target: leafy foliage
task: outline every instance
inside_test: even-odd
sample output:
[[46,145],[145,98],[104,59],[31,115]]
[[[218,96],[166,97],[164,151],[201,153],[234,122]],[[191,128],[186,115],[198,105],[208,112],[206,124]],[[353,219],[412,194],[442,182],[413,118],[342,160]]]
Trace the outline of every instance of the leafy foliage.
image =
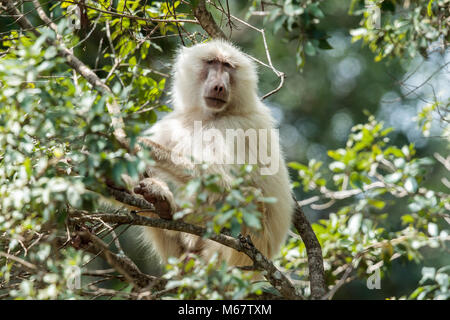
[[236,268],[229,269],[224,263],[220,264],[217,260],[217,254],[207,262],[198,257],[189,255],[180,259],[172,258],[166,268],[167,271],[164,277],[169,279],[165,289],[175,293],[174,297],[178,299],[243,299],[251,294],[258,295],[262,294],[262,288],[260,284],[251,282],[251,273],[245,273]]
[[437,270],[432,267],[424,267],[422,270],[422,278],[420,281],[420,285],[410,296],[411,299],[415,299],[420,300],[427,299],[448,300],[450,296],[449,295],[449,291],[448,289],[450,284],[449,273],[449,267],[447,266]]
[[[268,3],[269,14],[265,17],[265,23],[270,23],[273,27],[273,32],[277,33],[282,27],[285,31],[283,38],[290,41],[297,41],[296,61],[299,68],[303,67],[305,63],[305,55],[312,56],[316,55],[319,49],[328,50],[332,48],[328,41],[329,35],[318,26],[320,20],[324,18],[324,14],[320,8],[321,1],[309,0],[305,1],[299,0],[295,0],[279,1],[273,0],[272,3]],[[249,10],[249,16],[258,8],[259,2],[253,0],[253,5]]]
[[412,1],[405,2],[403,8],[400,3],[392,0],[385,1],[379,0],[362,1],[360,0],[353,0],[350,9],[349,13],[362,16],[361,27],[351,31],[354,41],[362,39],[376,55],[375,60],[378,61],[387,56],[406,56],[411,58],[419,54],[426,56],[434,50],[442,50],[447,46],[450,35],[448,31],[448,23],[444,22],[449,18],[450,1],[446,0]]
[[[355,268],[359,277],[368,277],[366,270],[376,265],[385,272],[393,259],[402,258],[419,262],[422,258],[421,249],[426,246],[434,248],[445,247],[449,232],[441,218],[447,216],[450,197],[446,194],[420,187],[433,161],[428,158],[415,158],[415,148],[411,145],[400,148],[389,144],[388,135],[392,128],[384,129],[382,123],[376,121],[373,116],[369,116],[369,123],[353,127],[345,149],[331,150],[327,153],[334,161],[329,164],[330,175],[329,186],[332,190],[326,186],[325,174],[319,171],[321,163],[312,162],[307,166],[296,163],[290,163],[291,168],[298,170],[305,191],[316,191],[317,198],[328,201],[322,207],[338,207],[337,212],[331,213],[328,219],[322,219],[313,227],[322,245],[329,281],[338,281],[337,277],[350,268]],[[282,261],[294,270],[305,264],[306,253],[305,248],[298,239],[291,239],[284,251]],[[406,197],[408,204],[407,209],[400,209],[400,214],[395,213],[398,200]],[[350,204],[346,199],[355,198]]]

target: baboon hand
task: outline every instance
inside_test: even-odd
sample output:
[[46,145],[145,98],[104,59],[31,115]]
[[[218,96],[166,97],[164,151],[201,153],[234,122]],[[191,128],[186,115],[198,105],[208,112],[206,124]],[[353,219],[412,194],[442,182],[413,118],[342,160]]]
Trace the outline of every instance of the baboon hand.
[[173,195],[165,183],[161,181],[154,179],[150,178],[146,178],[139,182],[139,185],[134,188],[134,192],[143,196],[145,200],[153,204],[155,208],[156,212],[161,218],[166,219],[172,219],[173,213],[176,213],[177,207]]

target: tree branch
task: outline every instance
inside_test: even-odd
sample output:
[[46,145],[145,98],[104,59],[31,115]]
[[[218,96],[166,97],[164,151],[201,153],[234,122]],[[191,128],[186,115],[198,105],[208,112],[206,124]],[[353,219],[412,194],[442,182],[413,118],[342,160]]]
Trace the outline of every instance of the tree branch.
[[326,293],[325,275],[324,270],[322,252],[320,244],[314,232],[303,211],[294,197],[296,205],[293,219],[293,223],[300,235],[305,245],[308,258],[309,275],[311,291],[311,295],[313,299],[320,299],[324,297]]
[[203,29],[213,38],[219,38],[226,39],[226,36],[216,23],[210,12],[206,9],[206,5],[205,0],[199,0],[197,4],[193,9],[194,14]]

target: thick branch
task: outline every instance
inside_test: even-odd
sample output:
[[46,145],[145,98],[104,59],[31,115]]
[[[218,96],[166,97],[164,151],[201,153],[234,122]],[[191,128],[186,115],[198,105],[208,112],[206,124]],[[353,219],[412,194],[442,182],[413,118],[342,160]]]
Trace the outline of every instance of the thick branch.
[[205,0],[199,0],[196,7],[194,7],[193,11],[195,16],[199,22],[202,28],[213,38],[219,38],[226,39],[226,36],[216,23],[210,12],[206,8]]
[[299,233],[305,245],[308,257],[309,275],[311,291],[311,295],[313,299],[320,299],[326,295],[326,288],[324,270],[322,252],[320,244],[314,232],[303,211],[294,198],[296,205],[293,220],[293,224]]

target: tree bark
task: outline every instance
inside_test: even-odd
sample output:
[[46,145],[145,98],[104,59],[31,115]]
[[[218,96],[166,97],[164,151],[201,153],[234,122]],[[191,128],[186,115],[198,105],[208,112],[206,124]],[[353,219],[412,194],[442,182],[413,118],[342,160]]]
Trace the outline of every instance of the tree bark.
[[311,297],[314,299],[322,299],[326,293],[326,288],[324,270],[322,252],[320,244],[312,228],[299,204],[294,198],[296,205],[293,220],[294,225],[301,237],[305,245],[307,253],[309,274],[311,293]]
[[199,0],[197,4],[193,9],[194,14],[203,29],[213,38],[217,38],[226,39],[226,37],[224,33],[219,27],[214,20],[211,14],[206,8],[205,0]]

